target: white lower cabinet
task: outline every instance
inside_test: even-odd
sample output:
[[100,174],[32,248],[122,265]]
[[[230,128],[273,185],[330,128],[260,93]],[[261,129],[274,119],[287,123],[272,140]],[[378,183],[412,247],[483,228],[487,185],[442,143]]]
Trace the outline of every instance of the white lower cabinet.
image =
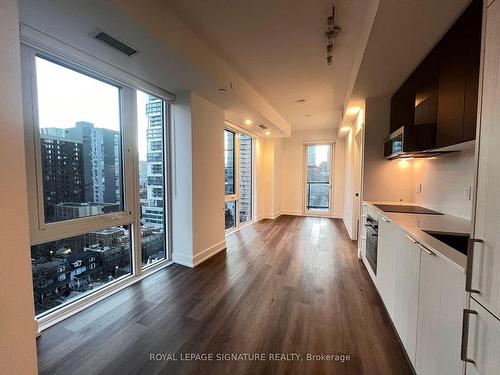
[[392,318],[394,307],[394,296],[395,282],[394,278],[395,274],[395,256],[397,248],[396,240],[398,228],[392,223],[383,217],[379,218],[378,236],[377,269],[376,285],[380,295],[389,314]]
[[470,299],[470,311],[466,318],[469,322],[468,337],[466,341],[467,346],[465,348],[467,358],[475,362],[473,363],[468,362],[466,366],[466,375],[497,375],[500,371],[500,321],[473,299]]
[[462,320],[463,310],[466,305],[465,280],[464,272],[456,268],[445,260],[434,254],[429,254],[422,250],[421,256],[418,316],[417,346],[416,351],[416,372],[420,375],[464,374],[464,364],[460,358]]
[[[418,375],[464,375],[465,366],[461,359],[462,314],[467,300],[465,289],[465,272],[428,249],[410,236],[397,225],[382,218],[379,221],[379,234],[377,265],[376,286],[395,327],[406,352]],[[488,335],[484,329],[477,334]],[[500,350],[495,349],[498,357],[500,357]]]
[[393,322],[409,358],[415,367],[415,362],[417,327],[418,302],[419,296],[419,278],[421,250],[416,241],[407,236],[405,232],[398,230],[396,236],[397,251],[395,253],[395,267],[394,286],[395,290],[394,299]]

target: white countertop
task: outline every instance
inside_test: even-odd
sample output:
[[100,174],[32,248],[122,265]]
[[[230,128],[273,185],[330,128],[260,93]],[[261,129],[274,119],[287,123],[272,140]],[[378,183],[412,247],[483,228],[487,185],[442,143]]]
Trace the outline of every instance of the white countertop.
[[423,231],[429,231],[446,234],[464,234],[469,235],[471,232],[471,221],[458,217],[446,214],[442,215],[414,214],[385,212],[373,205],[376,204],[394,204],[409,205],[416,206],[414,204],[403,202],[371,201],[363,201],[363,203],[369,206],[383,216],[398,226],[416,240],[433,251],[439,256],[452,264],[465,273],[467,257],[455,249],[438,240]]

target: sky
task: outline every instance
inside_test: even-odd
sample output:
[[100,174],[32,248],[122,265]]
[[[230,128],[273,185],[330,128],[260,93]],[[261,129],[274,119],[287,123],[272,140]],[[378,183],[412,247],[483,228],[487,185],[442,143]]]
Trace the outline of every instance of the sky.
[[329,157],[330,145],[315,145],[316,150],[315,157],[315,165],[319,167],[321,163],[325,161],[329,161]]
[[[120,131],[120,109],[119,105],[120,91],[118,87],[90,77],[44,59],[37,56],[36,63],[39,122],[41,128],[51,127],[64,128],[74,127],[76,121],[87,121],[93,123],[95,127],[105,128]],[[145,108],[148,94],[137,91],[137,105],[139,141],[139,160],[146,160],[147,152],[147,142],[146,138],[147,122]]]

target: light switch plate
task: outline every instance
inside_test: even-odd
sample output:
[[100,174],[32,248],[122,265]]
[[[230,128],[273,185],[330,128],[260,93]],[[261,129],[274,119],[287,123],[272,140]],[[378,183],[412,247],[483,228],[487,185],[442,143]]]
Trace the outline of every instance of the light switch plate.
[[416,186],[416,191],[417,193],[421,193],[422,187],[422,183],[418,183]]

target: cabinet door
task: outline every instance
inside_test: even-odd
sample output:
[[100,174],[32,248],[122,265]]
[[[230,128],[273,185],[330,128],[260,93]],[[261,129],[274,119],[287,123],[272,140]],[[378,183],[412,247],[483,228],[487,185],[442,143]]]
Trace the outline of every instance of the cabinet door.
[[402,231],[398,229],[396,237],[397,248],[395,254],[395,278],[394,285],[395,289],[394,306],[394,314],[393,321],[400,338],[413,365],[415,366],[415,355],[417,322],[420,263],[420,256],[421,251],[417,243],[409,237]]
[[383,217],[382,216],[379,220],[377,263],[377,271],[376,286],[390,316],[393,317],[394,301],[394,277],[395,273],[394,266],[394,258],[396,249],[395,236],[396,226]]
[[464,56],[466,60],[466,80],[465,85],[466,89],[465,93],[463,141],[468,141],[476,138],[476,134],[478,103],[479,75],[480,73],[480,62],[481,42],[483,5],[482,1],[474,0],[470,6],[466,14],[467,18],[466,22],[468,26],[463,42],[466,49]]
[[390,125],[390,129],[391,133],[403,126],[410,126],[414,124],[415,102],[415,90],[413,77],[409,77],[393,96],[391,100]]
[[439,59],[439,55],[436,47],[424,60],[417,68],[413,74],[415,82],[415,115],[414,122],[415,126],[431,124],[436,124],[437,120],[438,94]]
[[461,340],[462,316],[467,296],[464,289],[465,283],[465,274],[441,258],[436,255],[430,255],[422,250],[421,257],[419,292],[418,324],[416,358],[416,366],[417,374],[422,375],[447,374],[462,374],[464,366],[460,358]]
[[500,367],[500,321],[485,309],[472,298],[469,308],[477,314],[469,314],[469,327],[467,345],[467,357],[476,363],[466,363],[466,371],[467,375],[498,375]]
[[439,84],[437,121],[436,142],[436,147],[443,147],[463,142],[463,129],[464,109],[465,87],[466,63],[463,52],[461,35],[455,23],[438,45],[440,57]]
[[469,261],[473,260],[473,269],[471,275],[471,288],[479,290],[480,294],[474,294],[474,298],[495,315],[500,317],[500,243],[498,239],[500,231],[500,169],[498,162],[498,155],[500,148],[500,27],[500,1],[495,1],[488,9],[487,13],[482,102],[482,110],[480,136],[479,165],[478,170],[476,208],[474,231],[473,237],[483,240],[483,243],[475,243],[473,257],[469,256]]

